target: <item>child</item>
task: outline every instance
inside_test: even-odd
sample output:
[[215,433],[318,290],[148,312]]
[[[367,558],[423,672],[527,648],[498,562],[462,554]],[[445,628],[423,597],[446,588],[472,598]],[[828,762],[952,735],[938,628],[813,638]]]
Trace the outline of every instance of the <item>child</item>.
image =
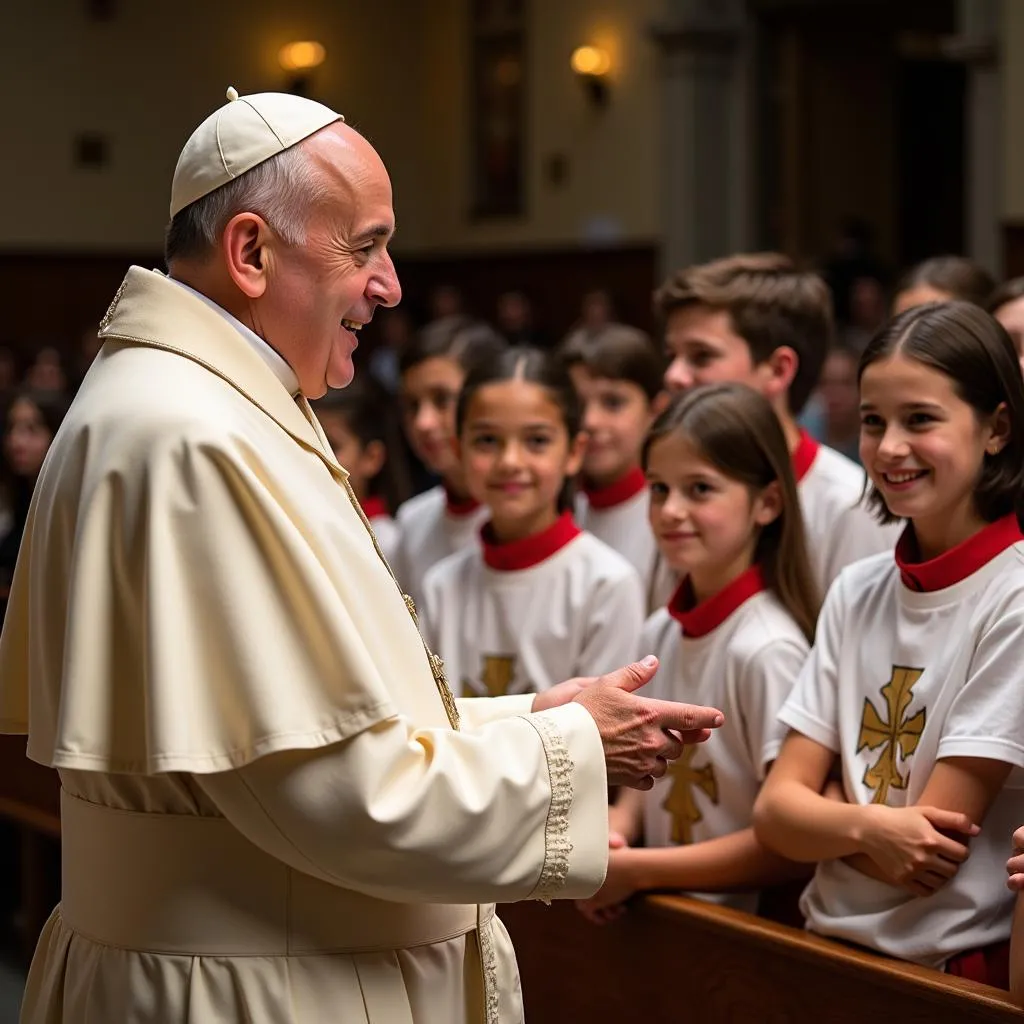
[[815,274],[798,272],[787,258],[776,254],[739,255],[682,270],[667,281],[656,294],[656,303],[665,320],[667,345],[673,358],[665,375],[665,386],[675,392],[700,384],[734,381],[748,384],[768,398],[780,420],[792,459],[811,559],[819,591],[824,593],[844,566],[869,555],[892,550],[898,532],[875,521],[861,501],[865,484],[864,472],[850,460],[814,440],[796,422],[816,385],[832,334],[831,302],[825,282]]
[[676,585],[674,575],[659,555],[648,522],[648,494],[639,456],[644,437],[655,413],[655,403],[662,391],[664,360],[649,338],[639,330],[615,323],[590,336],[578,336],[564,345],[560,354],[572,377],[584,406],[583,427],[588,439],[582,469],[583,493],[577,501],[578,524],[624,556],[634,566],[644,587],[646,613],[664,605]]
[[386,391],[369,376],[356,377],[345,389],[332,391],[311,404],[338,461],[349,472],[349,482],[373,530],[385,558],[391,563],[396,558],[399,536],[398,527],[390,513],[399,506],[409,493],[408,476],[404,466],[394,418]]
[[542,691],[567,678],[600,675],[635,658],[643,620],[641,582],[624,557],[577,527],[573,520],[571,479],[584,459],[580,403],[568,372],[549,354],[530,348],[512,348],[477,366],[467,377],[458,403],[457,426],[465,482],[471,496],[487,507],[490,518],[481,532],[483,548],[467,548],[433,567],[425,582],[424,630],[448,667],[449,680],[466,696],[499,696]]
[[644,849],[611,849],[605,886],[580,908],[595,921],[640,889],[674,889],[723,893],[716,901],[755,911],[759,887],[809,873],[765,849],[752,832],[754,799],[786,733],[775,719],[805,660],[813,634],[819,601],[810,567],[795,484],[783,433],[768,401],[744,385],[722,384],[699,388],[675,400],[654,425],[644,445],[644,463],[651,493],[650,521],[665,560],[684,578],[668,606],[651,616],[645,626],[640,649],[657,654],[661,669],[650,685],[660,698],[725,706],[730,712],[713,743],[687,752],[649,792],[625,791],[611,812],[610,832],[630,844],[643,830]]
[[[812,652],[779,718],[791,729],[758,800],[754,823],[760,838],[786,857],[819,864],[800,904],[810,929],[899,957],[1006,988],[1012,897],[995,877],[1005,862],[1005,840],[1024,813],[1024,692],[1019,661],[1024,644],[1024,552],[1020,522],[1024,509],[1024,384],[1010,339],[993,318],[972,304],[952,302],[915,307],[885,327],[864,352],[859,369],[862,427],[861,454],[872,484],[869,502],[883,519],[908,519],[894,556],[880,555],[845,569],[825,599]],[[843,801],[820,796],[834,765],[841,775]]]
[[476,361],[502,350],[506,344],[489,328],[457,319],[420,333],[400,358],[401,400],[405,429],[415,455],[442,480],[439,485],[407,501],[397,511],[400,539],[394,574],[417,605],[422,603],[422,581],[431,565],[466,546],[475,544],[488,511],[468,495],[455,446],[455,406],[467,369]]
[[937,301],[961,300],[984,306],[995,286],[995,281],[985,270],[967,258],[953,255],[947,255],[928,259],[912,267],[897,284],[893,300],[893,316],[898,315],[915,306]]
[[985,307],[1005,328],[1014,344],[1019,360],[1024,368],[1024,277],[1018,277],[1009,280],[1000,285],[988,298]]

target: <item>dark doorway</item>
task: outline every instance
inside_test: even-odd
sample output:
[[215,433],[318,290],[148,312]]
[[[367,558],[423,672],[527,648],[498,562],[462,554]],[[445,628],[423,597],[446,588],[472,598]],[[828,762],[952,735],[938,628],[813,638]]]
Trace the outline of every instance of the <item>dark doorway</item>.
[[961,250],[964,239],[964,119],[965,75],[962,67],[939,59],[942,40],[956,31],[956,8],[953,0],[749,0],[757,22],[757,194],[755,198],[759,244],[810,260],[821,259],[834,249],[840,224],[854,217],[866,225],[874,239],[877,257],[894,270],[926,254]]

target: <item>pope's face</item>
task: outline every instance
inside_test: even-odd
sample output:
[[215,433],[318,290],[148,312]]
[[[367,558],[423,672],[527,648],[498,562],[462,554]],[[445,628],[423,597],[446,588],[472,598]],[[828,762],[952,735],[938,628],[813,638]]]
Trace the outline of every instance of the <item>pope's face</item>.
[[347,386],[354,374],[352,359],[359,328],[371,319],[378,305],[395,306],[402,294],[387,245],[394,230],[391,184],[383,163],[366,140],[341,124],[316,133],[305,145],[307,155],[325,194],[310,209],[304,245],[286,245],[279,238],[265,248],[267,286],[255,309],[259,332],[286,360],[297,375],[302,392],[311,399],[323,395],[327,389]]

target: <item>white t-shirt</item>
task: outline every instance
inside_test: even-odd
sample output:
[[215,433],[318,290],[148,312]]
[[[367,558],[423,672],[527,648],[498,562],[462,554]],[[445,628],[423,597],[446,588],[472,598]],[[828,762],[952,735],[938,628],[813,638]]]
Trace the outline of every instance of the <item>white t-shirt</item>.
[[397,509],[396,520],[400,535],[396,560],[393,569],[402,588],[413,598],[418,609],[423,604],[423,584],[427,571],[434,565],[450,555],[470,546],[478,546],[479,531],[489,514],[486,506],[469,503],[463,506],[454,506],[449,501],[444,487],[439,485],[406,501]]
[[389,564],[394,571],[396,561],[399,555],[400,530],[396,522],[388,512],[386,504],[382,498],[374,496],[365,499],[362,503],[363,511],[371,525],[379,546]]
[[[764,588],[759,570],[751,569],[715,596],[688,611],[682,611],[682,587],[670,606],[653,614],[645,624],[641,650],[658,655],[661,665],[655,678],[645,689],[649,696],[724,709],[725,723],[706,744],[691,746],[644,797],[644,835],[647,846],[662,847],[717,838],[751,826],[753,806],[768,766],[777,756],[787,729],[776,719],[807,657],[809,642],[779,600]],[[694,895],[754,912],[757,904],[757,892]]]
[[445,662],[447,676],[456,694],[486,696],[538,692],[572,677],[600,675],[635,660],[643,620],[641,586],[635,571],[624,558],[575,525],[570,514],[565,512],[553,528],[518,542],[467,549],[439,563],[426,575],[423,623],[428,640]]
[[895,558],[881,554],[844,570],[826,599],[812,652],[779,719],[840,756],[846,800],[863,805],[874,802],[900,807],[917,803],[939,758],[982,757],[1014,765],[1005,787],[989,810],[979,835],[970,840],[971,856],[952,880],[931,897],[919,898],[863,875],[839,860],[820,863],[800,903],[811,930],[855,942],[897,957],[940,969],[952,955],[1006,939],[1010,933],[1014,897],[1004,885],[1009,836],[1024,820],[1024,545],[1014,517],[1006,517],[930,563],[906,564],[912,538],[906,533]]
[[618,482],[603,488],[586,488],[578,495],[576,509],[577,520],[582,527],[626,558],[638,573],[643,586],[646,614],[666,605],[678,583],[676,575],[660,555],[648,518],[649,493],[643,471],[636,467]]
[[792,458],[813,569],[823,597],[843,568],[860,559],[883,552],[892,552],[903,524],[882,525],[862,501],[866,477],[863,469],[841,454],[815,441],[805,431]]

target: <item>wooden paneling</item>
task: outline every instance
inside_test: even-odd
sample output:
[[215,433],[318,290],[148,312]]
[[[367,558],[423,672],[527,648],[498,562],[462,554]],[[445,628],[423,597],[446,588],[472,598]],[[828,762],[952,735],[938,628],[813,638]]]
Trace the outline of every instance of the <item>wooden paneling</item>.
[[1003,260],[1004,277],[1008,279],[1024,275],[1024,222],[1018,221],[1005,221],[1002,226]]
[[[498,295],[509,290],[523,290],[534,302],[537,324],[555,340],[563,335],[577,318],[581,298],[589,289],[606,288],[615,297],[622,319],[649,329],[651,325],[651,293],[657,282],[657,252],[653,244],[627,247],[588,249],[529,250],[499,253],[396,257],[406,305],[418,321],[425,319],[430,291],[439,284],[454,284],[462,290],[471,311],[484,318],[493,318]],[[26,354],[43,345],[55,345],[69,351],[75,348],[83,332],[98,322],[130,264],[162,268],[160,254],[0,254],[0,308],[5,309],[0,325],[0,342]]]

